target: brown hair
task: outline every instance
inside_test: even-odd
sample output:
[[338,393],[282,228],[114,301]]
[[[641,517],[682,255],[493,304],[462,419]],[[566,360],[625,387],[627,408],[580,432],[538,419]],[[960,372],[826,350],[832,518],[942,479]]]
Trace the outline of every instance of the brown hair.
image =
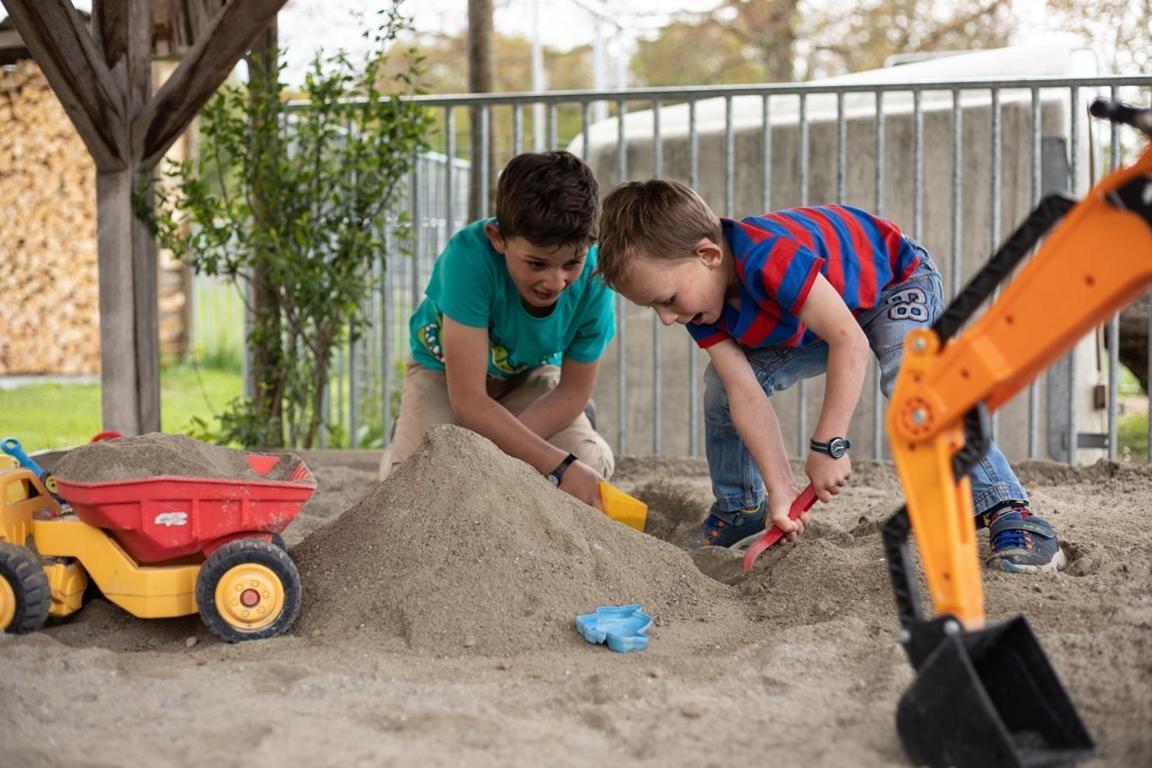
[[621,288],[637,258],[644,256],[657,260],[676,261],[691,257],[698,242],[705,237],[719,244],[723,236],[720,219],[693,189],[676,181],[653,179],[623,183],[605,198],[600,218],[600,234],[596,272],[609,286]]
[[562,150],[537,153],[522,153],[512,158],[500,174],[496,195],[496,215],[501,234],[504,238],[521,237],[536,245],[546,247],[575,245],[581,248],[595,239],[598,184],[590,168],[576,156]]

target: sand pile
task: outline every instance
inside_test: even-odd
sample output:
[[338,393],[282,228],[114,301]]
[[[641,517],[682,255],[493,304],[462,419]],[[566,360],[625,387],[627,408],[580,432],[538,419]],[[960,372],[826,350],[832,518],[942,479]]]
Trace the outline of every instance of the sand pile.
[[165,476],[220,478],[247,481],[286,481],[299,461],[296,457],[279,461],[266,476],[256,473],[248,463],[245,452],[210,444],[181,435],[150,433],[145,435],[95,442],[73,449],[57,462],[53,473],[60,479],[72,482],[107,482]]
[[403,637],[413,649],[444,654],[484,653],[505,655],[532,648],[555,648],[584,643],[571,627],[575,616],[603,604],[639,603],[657,622],[652,636],[659,634],[659,625],[676,619],[703,620],[730,610],[730,590],[700,573],[687,554],[666,543],[623,526],[554,488],[524,463],[507,456],[488,440],[456,426],[432,428],[420,449],[370,496],[292,550],[305,586],[305,603],[297,631],[321,636],[354,633]]

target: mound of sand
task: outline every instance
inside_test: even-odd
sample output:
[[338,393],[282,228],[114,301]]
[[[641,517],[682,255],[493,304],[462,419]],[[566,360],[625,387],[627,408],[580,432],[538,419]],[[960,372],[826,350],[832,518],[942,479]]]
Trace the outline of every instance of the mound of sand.
[[498,654],[582,642],[571,627],[575,616],[605,604],[639,603],[658,623],[678,619],[708,620],[731,590],[703,575],[683,551],[655,538],[631,530],[552,487],[526,464],[506,455],[487,439],[455,426],[430,429],[420,449],[369,496],[292,551],[307,589],[298,631],[319,636],[359,632],[403,637],[413,649],[445,655],[473,653]]
[[266,475],[260,475],[251,468],[243,451],[210,444],[182,435],[150,433],[144,435],[90,443],[71,450],[57,462],[53,473],[60,479],[76,483],[108,482],[166,476],[218,478],[246,481],[266,481],[287,480],[299,459],[282,460]]

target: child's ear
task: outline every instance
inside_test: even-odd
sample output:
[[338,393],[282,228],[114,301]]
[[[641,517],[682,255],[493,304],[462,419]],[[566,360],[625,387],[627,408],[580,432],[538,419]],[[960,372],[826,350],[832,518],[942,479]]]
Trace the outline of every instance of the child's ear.
[[490,243],[495,250],[502,255],[505,253],[506,248],[504,239],[498,227],[492,222],[487,222],[484,227],[484,231]]
[[694,252],[702,261],[707,267],[719,267],[723,262],[723,251],[719,245],[708,238],[702,238],[696,245]]

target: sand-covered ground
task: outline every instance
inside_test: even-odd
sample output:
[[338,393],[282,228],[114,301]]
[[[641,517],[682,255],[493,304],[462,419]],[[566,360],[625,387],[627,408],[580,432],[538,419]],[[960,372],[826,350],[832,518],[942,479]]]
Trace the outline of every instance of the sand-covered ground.
[[[796,544],[772,548],[745,578],[736,555],[716,550],[692,556],[665,541],[706,512],[709,496],[705,465],[698,459],[622,459],[616,481],[653,505],[648,536],[624,527],[569,498],[486,441],[455,428],[441,428],[383,485],[369,467],[317,457],[309,460],[321,486],[285,536],[303,579],[306,600],[299,621],[287,636],[229,646],[216,640],[196,618],[141,621],[94,595],[80,613],[27,636],[0,636],[0,766],[63,766],[700,765],[863,766],[906,765],[893,723],[896,701],[914,676],[897,641],[897,623],[878,526],[899,504],[900,490],[890,467],[858,462],[854,484],[831,504],[814,507],[810,529]],[[984,574],[990,620],[1025,613],[1100,748],[1092,766],[1152,767],[1152,468],[1108,463],[1082,469],[1031,463],[1019,468],[1037,509],[1058,527],[1071,563],[1065,575],[1046,577]],[[655,619],[647,649],[622,655],[587,643],[573,630],[573,617],[603,604],[638,602]]]

